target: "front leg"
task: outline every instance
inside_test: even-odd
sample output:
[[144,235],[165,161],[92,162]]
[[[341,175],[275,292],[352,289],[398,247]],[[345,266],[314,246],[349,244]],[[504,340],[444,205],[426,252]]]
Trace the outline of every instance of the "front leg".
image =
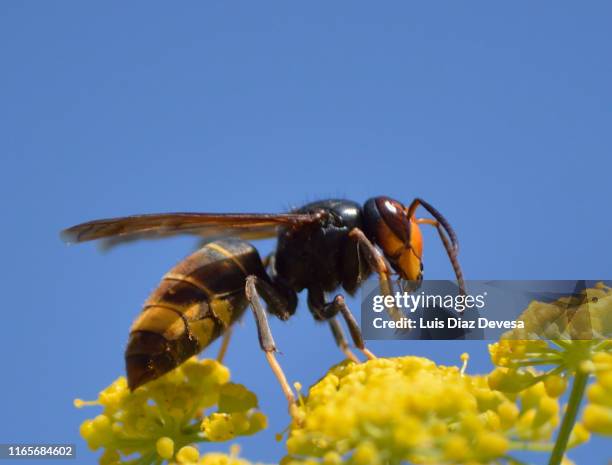
[[407,209],[406,213],[409,218],[414,218],[416,210],[419,206],[423,206],[436,220],[426,219],[413,219],[418,224],[425,224],[433,226],[436,228],[450,261],[456,275],[460,295],[466,295],[464,280],[462,270],[458,260],[458,255],[459,247],[456,233],[444,216],[440,212],[427,202],[420,198],[416,198]]
[[359,228],[355,228],[349,232],[349,247],[355,248],[360,263],[363,259],[370,269],[378,274],[380,287],[382,292],[387,295],[391,295],[393,291],[393,287],[390,278],[391,272],[389,267],[381,252],[376,247],[367,237],[363,231]]
[[[390,267],[382,254],[376,246],[370,241],[362,230],[358,228],[354,228],[349,233],[349,240],[346,247],[348,252],[344,255],[356,254],[356,259],[348,261],[357,262],[360,268],[365,262],[366,268],[378,274],[380,291],[385,296],[393,296],[394,292],[394,288],[390,278],[391,274]],[[394,320],[399,321],[404,315],[394,305],[387,310],[389,314]],[[352,287],[356,288],[359,286],[361,277],[359,277]],[[352,288],[344,285],[346,289],[350,290]],[[347,268],[345,274],[351,272]]]

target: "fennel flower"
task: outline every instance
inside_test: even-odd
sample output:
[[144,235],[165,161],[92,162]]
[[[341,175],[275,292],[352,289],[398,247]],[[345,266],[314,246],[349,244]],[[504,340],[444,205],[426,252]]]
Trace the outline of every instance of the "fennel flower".
[[[192,444],[200,442],[217,442],[230,440],[236,437],[253,434],[266,427],[267,419],[257,408],[257,397],[241,385],[229,382],[230,374],[228,369],[214,360],[199,360],[192,358],[164,376],[130,392],[125,377],[120,377],[100,393],[96,401],[87,402],[77,399],[74,404],[78,407],[99,404],[103,409],[101,414],[82,423],[80,433],[92,450],[105,449],[99,461],[101,465],[120,464],[136,464],[140,465],[167,462],[190,463],[200,460],[199,452]],[[205,463],[216,463],[209,458]]]
[[[465,375],[458,367],[439,366],[426,358],[408,356],[400,358],[378,359],[359,364],[345,362],[334,367],[318,382],[310,388],[307,396],[301,397],[297,416],[292,423],[287,441],[288,455],[280,462],[284,465],[337,464],[365,465],[410,463],[427,464],[479,464],[490,463],[507,456],[514,449],[522,449],[529,446],[531,441],[548,438],[558,422],[559,406],[556,398],[548,396],[543,386],[535,387],[518,399],[489,388],[485,377]],[[544,407],[534,414],[534,407]]]
[[[507,331],[498,342],[489,346],[492,361],[497,367],[488,377],[490,388],[509,393],[523,393],[542,383],[550,397],[558,397],[565,391],[569,378],[574,378],[567,405],[551,455],[549,465],[561,464],[566,449],[587,440],[590,432],[612,435],[612,398],[609,394],[612,381],[608,375],[612,350],[612,289],[600,282],[594,288],[586,289],[577,296],[565,297],[551,303],[532,302],[519,318],[525,322],[525,328]],[[585,409],[581,422],[576,423],[580,406],[591,374],[596,374],[597,382],[589,387],[588,395],[591,402]],[[533,367],[539,367],[544,372],[536,372]]]

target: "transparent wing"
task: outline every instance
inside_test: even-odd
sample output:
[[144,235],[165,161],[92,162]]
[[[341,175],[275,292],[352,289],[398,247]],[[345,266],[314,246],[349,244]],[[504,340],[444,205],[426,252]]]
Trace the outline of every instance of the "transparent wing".
[[276,235],[279,226],[297,227],[320,222],[325,215],[321,213],[304,214],[291,213],[283,214],[230,214],[184,213],[149,214],[115,218],[95,220],[73,226],[62,231],[61,236],[64,241],[70,243],[77,243],[103,239],[103,247],[111,247],[121,243],[144,239],[156,239],[179,235],[192,235],[204,238],[224,236],[231,236],[243,238],[248,240],[268,238]]

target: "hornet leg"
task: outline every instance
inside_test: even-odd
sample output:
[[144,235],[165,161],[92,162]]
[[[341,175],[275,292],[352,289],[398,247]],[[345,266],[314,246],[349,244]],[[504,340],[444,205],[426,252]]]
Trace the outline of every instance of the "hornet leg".
[[372,359],[376,358],[374,354],[366,348],[361,331],[357,322],[347,305],[342,295],[337,295],[331,303],[324,303],[324,292],[320,289],[309,289],[308,294],[308,305],[316,321],[332,321],[339,312],[344,319],[352,339],[355,345],[368,359]]
[[348,328],[352,339],[356,347],[369,359],[375,359],[376,357],[370,350],[366,348],[360,328],[354,316],[346,304],[343,295],[337,295],[332,302],[328,305],[338,309],[343,317]]
[[357,228],[355,228],[349,232],[349,238],[357,243],[359,255],[364,257],[370,268],[378,274],[380,283],[381,291],[387,295],[392,295],[393,288],[389,278],[391,273],[384,258],[380,252],[365,235],[363,231]]
[[252,310],[255,317],[260,347],[265,353],[266,358],[281,387],[289,405],[289,410],[292,416],[296,407],[295,402],[295,397],[283,371],[275,356],[276,348],[269,325],[265,309],[263,308],[257,287],[259,278],[252,275],[247,277],[245,288],[246,296],[251,305]]
[[356,356],[350,349],[347,341],[341,326],[335,317],[329,320],[329,325],[337,345],[346,357],[348,359],[358,364],[360,361]]
[[232,333],[232,328],[231,326],[227,328],[223,334],[222,339],[221,345],[219,349],[216,360],[220,363],[222,363],[225,357],[228,348]]
[[[381,293],[386,296],[392,296],[394,292],[394,288],[390,279],[391,271],[385,259],[381,253],[359,228],[355,228],[349,232],[349,239],[355,242],[357,246],[357,251],[360,261],[362,256],[370,268],[379,275],[379,285]],[[394,320],[399,321],[404,315],[394,306],[388,308],[388,313]]]
[[448,222],[440,212],[421,198],[415,198],[407,210],[408,218],[412,218],[419,205],[423,206],[435,219],[416,219],[417,224],[427,224],[436,227],[441,240],[444,246],[451,263],[456,276],[460,294],[465,295],[465,285],[461,267],[458,261],[458,242],[456,234]]

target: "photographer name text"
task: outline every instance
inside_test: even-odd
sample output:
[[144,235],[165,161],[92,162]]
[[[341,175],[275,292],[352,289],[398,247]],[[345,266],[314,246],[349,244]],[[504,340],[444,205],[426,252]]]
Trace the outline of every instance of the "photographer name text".
[[407,317],[403,317],[396,320],[387,320],[381,317],[377,317],[372,320],[373,327],[377,329],[473,329],[506,329],[525,328],[523,320],[494,320],[482,317],[473,320],[469,320],[458,317],[448,317],[444,319],[437,318],[431,319],[418,318],[418,320],[412,319]]

